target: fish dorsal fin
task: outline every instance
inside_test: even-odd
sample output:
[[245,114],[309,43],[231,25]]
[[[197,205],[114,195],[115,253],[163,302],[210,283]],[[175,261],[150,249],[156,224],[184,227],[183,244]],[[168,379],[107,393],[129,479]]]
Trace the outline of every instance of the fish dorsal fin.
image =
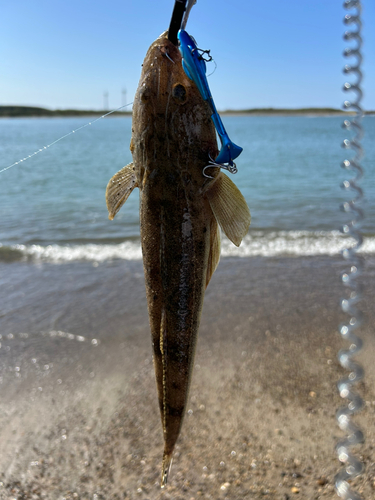
[[221,242],[220,233],[220,229],[215,217],[212,217],[210,228],[210,250],[208,260],[206,276],[206,288],[209,283],[212,276],[216,269],[220,259],[220,252]]
[[106,191],[106,202],[109,213],[109,219],[112,220],[123,205],[135,187],[138,187],[133,162],[124,167],[112,177],[107,186]]
[[235,184],[224,174],[220,172],[212,186],[211,185],[206,194],[215,217],[221,228],[228,238],[237,246],[239,246],[243,238],[247,233],[250,225],[251,217],[249,209],[243,196]]

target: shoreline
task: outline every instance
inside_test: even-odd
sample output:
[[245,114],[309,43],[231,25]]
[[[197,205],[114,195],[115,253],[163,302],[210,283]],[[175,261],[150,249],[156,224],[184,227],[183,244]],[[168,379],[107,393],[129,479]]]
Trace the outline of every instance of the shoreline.
[[[132,117],[132,111],[91,110],[67,109],[61,109],[53,110],[46,108],[22,106],[0,106],[0,118],[60,118],[64,117],[68,118],[79,117],[99,117],[111,112],[111,117]],[[334,108],[250,108],[252,109],[234,110],[220,110],[219,114],[225,116],[311,116],[316,117],[320,116],[324,117],[331,116],[351,116],[356,114],[355,112],[342,110]],[[364,111],[364,113],[371,116],[375,114],[374,110]]]
[[[234,247],[227,238],[222,238],[221,253],[221,258],[232,257],[246,258],[251,257],[293,258],[321,256],[336,256],[341,255],[343,248],[354,243],[338,230],[312,230],[308,231],[294,230],[288,231],[282,230],[276,231],[272,228],[253,228],[251,232],[245,236],[240,247]],[[0,262],[10,262],[51,263],[60,264],[74,262],[90,262],[95,265],[118,260],[142,260],[142,255],[139,234],[127,237],[90,240],[70,240],[66,242],[62,241],[57,244],[51,244],[41,241],[35,243],[7,245],[0,244]],[[363,245],[359,253],[369,258],[375,255],[375,235],[363,229]]]
[[[7,301],[3,301],[4,314],[0,318],[0,328],[4,335],[0,355],[6,370],[1,388],[0,437],[3,444],[0,465],[0,495],[24,498],[58,499],[117,498],[149,500],[229,498],[233,500],[248,500],[298,498],[332,498],[334,476],[341,467],[333,447],[343,433],[336,427],[335,410],[344,403],[337,395],[336,382],[345,373],[336,360],[338,349],[344,347],[336,328],[344,318],[337,305],[345,291],[339,277],[346,264],[340,256],[295,258],[227,257],[221,261],[206,292],[187,412],[175,454],[170,483],[165,490],[160,490],[159,483],[162,449],[162,433],[157,404],[144,286],[142,263],[125,261],[101,264],[95,268],[89,263],[31,265],[24,263],[1,265],[13,287]],[[374,293],[375,262],[370,259],[364,277],[366,294],[361,308],[368,318],[362,335],[366,347],[359,358],[367,373],[358,389],[365,400],[365,408],[355,419],[366,431],[366,443],[360,450],[367,467],[364,475],[353,483],[366,497],[371,498],[374,469],[372,448],[375,438],[375,368],[373,364],[375,341],[370,328],[375,319],[371,298]],[[100,340],[97,346],[75,338],[50,336],[51,329]],[[19,337],[19,332],[30,332],[29,338]],[[8,370],[8,366],[21,368],[18,372]]]

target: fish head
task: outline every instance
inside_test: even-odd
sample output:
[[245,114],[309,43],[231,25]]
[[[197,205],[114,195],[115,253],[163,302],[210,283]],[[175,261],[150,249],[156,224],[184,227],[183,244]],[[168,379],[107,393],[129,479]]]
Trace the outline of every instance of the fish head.
[[190,96],[192,84],[182,67],[182,58],[179,50],[168,38],[168,32],[165,32],[153,42],[149,48],[143,63],[142,72],[136,97],[141,101],[145,108],[152,108],[151,112],[164,114],[170,108],[175,109],[185,104]]
[[[164,168],[178,168],[184,164],[188,164],[190,169],[197,169],[202,183],[205,179],[202,173],[203,169],[208,163],[210,157],[215,158],[217,154],[216,132],[211,117],[211,112],[208,104],[202,97],[196,85],[186,74],[182,65],[182,57],[178,47],[168,40],[168,32],[165,32],[151,44],[144,60],[139,85],[135,96],[133,108],[132,138],[131,149],[136,170],[140,168],[152,169],[160,166],[160,161],[164,161]],[[142,186],[141,178],[138,185]]]

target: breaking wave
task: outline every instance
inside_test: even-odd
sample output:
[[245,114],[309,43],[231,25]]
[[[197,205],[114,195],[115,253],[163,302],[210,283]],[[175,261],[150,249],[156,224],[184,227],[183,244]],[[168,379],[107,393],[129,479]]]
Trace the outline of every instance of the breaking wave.
[[[352,244],[350,239],[344,236],[338,231],[271,231],[253,230],[247,235],[239,248],[235,247],[227,238],[222,237],[222,257],[250,257],[255,256],[272,257],[281,256],[292,257],[326,255],[338,255],[344,247]],[[25,260],[56,263],[79,261],[103,262],[117,259],[134,260],[140,260],[142,257],[140,241],[128,240],[118,244],[100,244],[92,243],[73,245],[26,245],[0,246],[0,261],[6,262]],[[364,243],[361,252],[368,254],[375,254],[375,235],[369,235],[364,238]]]

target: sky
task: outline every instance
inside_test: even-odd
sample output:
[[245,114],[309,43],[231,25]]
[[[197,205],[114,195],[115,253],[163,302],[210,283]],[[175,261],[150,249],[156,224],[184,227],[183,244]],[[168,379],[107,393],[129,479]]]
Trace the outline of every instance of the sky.
[[[0,105],[25,105],[64,109],[68,108],[91,109],[115,108],[132,101],[138,84],[143,59],[150,44],[169,26],[175,0],[2,0],[0,10]],[[341,107],[344,100],[350,96],[342,93],[342,86],[347,79],[341,71],[347,61],[341,54],[348,44],[342,37],[345,30],[343,0],[265,0],[258,2],[251,0],[198,0],[191,12],[186,30],[197,40],[199,48],[210,49],[218,67],[208,80],[218,110],[269,107],[283,108],[312,107]],[[365,0],[363,9],[364,67],[365,78],[363,84],[365,95],[363,102],[365,109],[375,109],[375,1]]]

